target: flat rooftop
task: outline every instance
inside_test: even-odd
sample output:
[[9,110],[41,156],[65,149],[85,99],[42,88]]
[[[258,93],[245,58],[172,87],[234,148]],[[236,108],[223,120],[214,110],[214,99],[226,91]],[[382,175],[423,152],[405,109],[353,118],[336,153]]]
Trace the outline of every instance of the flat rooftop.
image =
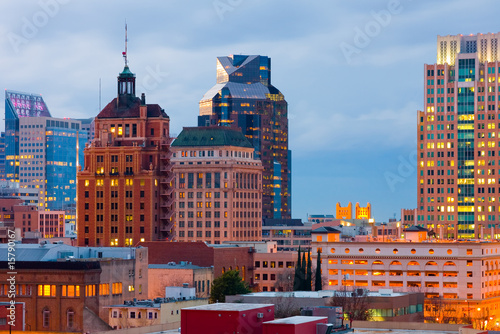
[[[260,292],[248,293],[241,296],[265,297],[269,298],[282,297],[305,298],[318,298],[333,297],[337,290],[322,290],[320,291],[305,291],[283,292]],[[368,291],[368,296],[373,297],[395,297],[399,296],[408,295],[410,292],[395,292],[391,289],[379,289],[379,291]],[[337,293],[342,293],[342,290]]]
[[286,318],[265,322],[265,324],[295,324],[293,325],[307,323],[311,322],[315,322],[319,320],[328,319],[327,317],[304,316],[303,316],[294,316],[292,317]]
[[263,308],[268,307],[274,307],[274,304],[256,304],[234,303],[216,303],[212,304],[183,308],[183,310],[195,310],[218,311],[246,311],[250,310]]

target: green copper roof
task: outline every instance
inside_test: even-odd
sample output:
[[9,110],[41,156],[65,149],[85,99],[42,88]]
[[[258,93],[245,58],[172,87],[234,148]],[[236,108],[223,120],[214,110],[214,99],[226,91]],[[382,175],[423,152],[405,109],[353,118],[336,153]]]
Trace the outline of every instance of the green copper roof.
[[123,70],[120,74],[119,76],[122,77],[135,77],[135,74],[131,72],[128,66],[129,65],[126,65]]
[[183,147],[212,146],[232,146],[253,148],[251,144],[241,131],[225,127],[185,127],[171,146],[176,147]]

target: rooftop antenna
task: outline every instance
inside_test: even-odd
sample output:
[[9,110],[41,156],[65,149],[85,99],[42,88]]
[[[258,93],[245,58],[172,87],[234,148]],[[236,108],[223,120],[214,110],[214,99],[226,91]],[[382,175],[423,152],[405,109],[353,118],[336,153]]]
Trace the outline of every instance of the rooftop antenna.
[[128,65],[127,54],[127,41],[128,43],[127,34],[127,24],[125,19],[125,50],[122,54],[124,58],[125,63],[125,67],[129,66]]

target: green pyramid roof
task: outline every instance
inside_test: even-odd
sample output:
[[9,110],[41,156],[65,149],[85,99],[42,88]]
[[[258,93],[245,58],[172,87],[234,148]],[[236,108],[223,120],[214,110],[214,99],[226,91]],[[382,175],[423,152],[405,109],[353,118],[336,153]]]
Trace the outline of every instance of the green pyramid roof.
[[171,146],[174,147],[187,147],[210,146],[232,146],[253,148],[253,147],[247,138],[243,134],[241,131],[226,127],[214,126],[216,127],[185,127]]

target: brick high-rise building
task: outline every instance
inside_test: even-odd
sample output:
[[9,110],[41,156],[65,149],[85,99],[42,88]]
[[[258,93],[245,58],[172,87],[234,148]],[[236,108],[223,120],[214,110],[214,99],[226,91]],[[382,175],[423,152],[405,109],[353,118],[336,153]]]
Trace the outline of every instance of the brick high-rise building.
[[424,76],[425,99],[424,110],[418,112],[418,196],[416,224],[423,224],[445,238],[500,238],[500,187],[499,182],[500,162],[498,144],[500,81],[500,54],[498,48],[500,33],[489,34],[438,36],[437,45],[437,63],[425,65]]
[[118,96],[109,103],[95,118],[95,137],[91,145],[85,149],[85,169],[78,173],[78,214],[77,223],[78,245],[101,246],[130,246],[142,241],[169,240],[172,236],[173,194],[174,190],[172,186],[173,174],[171,170],[170,157],[169,116],[156,104],[146,104],[145,95],[138,99],[135,94],[135,76],[126,64],[124,70],[118,77]]
[[198,119],[198,126],[217,125],[232,126],[240,128],[251,144],[255,151],[256,158],[261,159],[263,167],[263,200],[262,215],[264,219],[272,219],[291,218],[291,152],[288,146],[288,122],[287,103],[282,93],[271,84],[271,59],[265,56],[251,55],[232,55],[217,58],[217,83],[205,94],[200,102],[200,115]]
[[204,127],[184,128],[172,145],[173,156],[172,161],[175,174],[177,227],[176,239],[180,241],[204,241],[214,244],[219,244],[225,241],[245,241],[262,240],[262,162],[254,157],[254,150],[246,137],[238,130],[225,127]]

